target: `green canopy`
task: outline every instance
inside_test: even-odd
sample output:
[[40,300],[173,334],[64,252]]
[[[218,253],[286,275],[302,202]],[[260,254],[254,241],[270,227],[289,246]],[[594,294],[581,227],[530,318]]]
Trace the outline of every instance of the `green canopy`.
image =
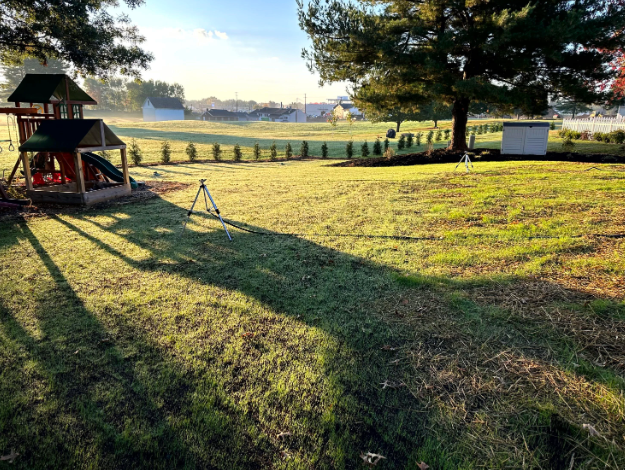
[[[18,149],[22,152],[75,152],[87,148],[91,150],[104,150],[111,147],[118,148],[126,145],[100,119],[87,119],[85,120],[44,120],[32,136]],[[104,146],[102,140],[102,131],[104,131]]]
[[[83,90],[70,78],[64,74],[27,74],[16,89],[7,100],[9,102],[42,103],[49,103],[53,101],[62,101],[64,100],[84,102],[84,104],[96,105],[98,103]],[[67,96],[66,83],[69,90],[69,96]]]

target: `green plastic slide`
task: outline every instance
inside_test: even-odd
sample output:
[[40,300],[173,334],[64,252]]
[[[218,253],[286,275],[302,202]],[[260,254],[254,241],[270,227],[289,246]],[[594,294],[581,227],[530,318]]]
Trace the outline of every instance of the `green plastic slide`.
[[[86,152],[81,154],[83,160],[99,169],[104,175],[113,181],[123,183],[123,173],[111,163],[99,155],[90,152]],[[136,189],[138,186],[137,182],[130,176],[130,180],[132,189]]]

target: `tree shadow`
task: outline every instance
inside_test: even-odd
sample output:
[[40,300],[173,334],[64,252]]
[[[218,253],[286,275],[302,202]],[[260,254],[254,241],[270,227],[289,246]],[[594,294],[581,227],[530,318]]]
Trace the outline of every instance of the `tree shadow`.
[[[445,449],[453,447],[432,430],[432,424],[462,395],[451,391],[458,384],[440,377],[449,372],[463,384],[476,376],[491,384],[491,366],[505,367],[504,359],[581,377],[607,387],[622,387],[622,372],[615,363],[607,366],[612,376],[578,373],[569,354],[576,339],[563,331],[563,325],[551,322],[551,331],[536,335],[544,320],[511,321],[510,310],[497,299],[485,300],[477,295],[520,283],[523,279],[455,280],[442,277],[406,277],[394,269],[299,238],[234,232],[234,242],[228,242],[217,221],[207,217],[197,217],[183,236],[180,229],[185,210],[164,200],[156,200],[149,211],[139,205],[113,208],[97,215],[53,216],[51,221],[66,237],[76,239],[82,264],[103,263],[110,271],[95,270],[102,304],[86,306],[82,299],[90,295],[75,272],[68,278],[24,222],[8,229],[30,245],[54,281],[50,289],[58,298],[52,302],[43,295],[33,299],[41,340],[10,314],[13,309],[5,300],[1,313],[4,336],[21,347],[25,358],[31,358],[51,381],[55,399],[98,445],[89,447],[104,467],[185,467],[254,468],[286,465],[321,468],[357,468],[359,451],[385,454],[387,468],[413,468],[416,457],[425,455],[438,468],[458,468],[465,456],[447,456]],[[462,422],[469,422],[496,403],[494,392],[465,385],[476,396],[464,398]],[[35,444],[30,467],[37,467],[48,452],[63,460],[73,455],[70,448],[51,449],[66,437],[58,429],[47,446]],[[562,439],[550,443],[546,438],[528,443],[554,468],[564,468],[555,457],[562,454]],[[459,358],[461,351],[480,365],[468,368]],[[115,377],[115,392],[101,392],[98,387],[112,387],[108,377]],[[34,419],[34,435],[44,431],[45,423]],[[134,275],[151,284],[135,284]],[[580,432],[576,423],[566,436]],[[13,379],[27,390],[28,381]],[[111,297],[111,291],[117,289],[126,293]],[[17,399],[8,409],[20,410]],[[30,410],[18,414],[32,419]],[[16,420],[12,431],[21,434]],[[275,437],[288,430],[291,436]],[[71,444],[81,443],[81,434]]]

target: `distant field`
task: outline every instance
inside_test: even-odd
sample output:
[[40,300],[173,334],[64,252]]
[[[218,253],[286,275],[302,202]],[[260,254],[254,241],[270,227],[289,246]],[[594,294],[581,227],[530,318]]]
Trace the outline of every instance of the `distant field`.
[[[303,140],[309,141],[310,155],[320,156],[322,143],[327,141],[330,158],[345,158],[345,145],[351,138],[354,142],[354,157],[360,156],[362,144],[367,140],[371,152],[376,136],[383,140],[387,129],[395,127],[394,123],[357,122],[350,126],[345,122],[340,122],[336,128],[324,123],[297,124],[254,122],[215,123],[196,121],[176,121],[153,123],[140,122],[140,115],[125,115],[88,113],[87,117],[102,117],[119,136],[128,144],[134,137],[143,152],[143,163],[159,161],[162,142],[166,140],[170,142],[172,150],[172,160],[186,160],[185,148],[189,142],[196,143],[200,159],[212,159],[211,147],[214,142],[221,143],[224,161],[233,159],[233,145],[238,144],[242,147],[244,160],[251,160],[253,146],[258,141],[263,153],[262,159],[269,159],[269,147],[275,141],[278,148],[278,157],[283,157],[286,144],[290,142],[296,156]],[[577,152],[624,154],[619,145],[613,144],[577,142],[576,148]],[[488,148],[500,148],[502,132],[477,135],[476,146]],[[401,128],[401,132],[426,133],[433,129],[433,122],[405,122]],[[0,153],[0,170],[11,168],[18,154],[5,152]],[[402,154],[425,150],[425,144],[397,151],[397,139],[393,139],[391,146],[397,154]],[[554,130],[550,136],[549,150],[560,150],[562,141]],[[438,126],[443,130],[451,128],[451,121],[441,121]],[[488,120],[469,121],[469,125],[477,125],[496,121]],[[9,138],[5,126],[0,129],[0,139]],[[435,148],[445,147],[447,143],[443,141],[435,143]],[[120,163],[116,153],[113,157],[113,163]]]

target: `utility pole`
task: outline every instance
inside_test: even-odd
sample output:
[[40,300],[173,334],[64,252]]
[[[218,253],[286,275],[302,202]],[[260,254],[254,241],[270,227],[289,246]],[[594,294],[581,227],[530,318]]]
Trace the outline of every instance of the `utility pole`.
[[305,92],[305,107],[304,112],[307,116],[307,96]]

